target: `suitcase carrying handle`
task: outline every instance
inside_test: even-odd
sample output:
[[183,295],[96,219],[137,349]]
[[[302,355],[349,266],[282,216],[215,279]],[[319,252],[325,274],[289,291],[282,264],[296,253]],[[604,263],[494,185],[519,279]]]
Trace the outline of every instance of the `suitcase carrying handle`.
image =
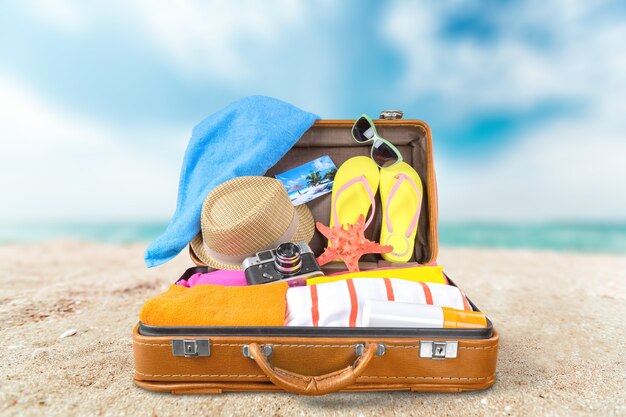
[[372,359],[377,354],[378,348],[377,343],[368,343],[362,353],[354,364],[342,369],[324,375],[316,376],[307,376],[291,372],[277,367],[273,367],[263,351],[262,347],[256,343],[249,343],[249,349],[250,357],[256,362],[259,367],[267,376],[273,384],[288,392],[304,395],[322,395],[339,391],[355,383],[357,378],[364,372]]

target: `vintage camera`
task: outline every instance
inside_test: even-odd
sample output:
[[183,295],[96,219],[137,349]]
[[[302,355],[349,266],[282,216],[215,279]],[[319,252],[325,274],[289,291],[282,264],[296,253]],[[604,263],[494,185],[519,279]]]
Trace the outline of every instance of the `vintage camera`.
[[270,283],[280,280],[288,281],[290,286],[295,286],[306,285],[306,279],[312,277],[324,275],[310,247],[305,242],[295,243],[288,242],[280,245],[275,250],[269,250],[257,253],[256,256],[246,258],[243,262],[242,266],[244,270],[247,282],[250,285]]

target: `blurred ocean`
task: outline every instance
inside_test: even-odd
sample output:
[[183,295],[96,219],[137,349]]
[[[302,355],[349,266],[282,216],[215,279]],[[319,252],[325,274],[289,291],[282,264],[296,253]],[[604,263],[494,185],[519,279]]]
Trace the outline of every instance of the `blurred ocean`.
[[[471,223],[444,223],[439,226],[440,245],[454,247],[511,248],[543,249],[565,251],[626,253],[626,223],[535,223],[529,224]],[[49,224],[24,224],[0,225],[0,243],[23,243],[65,238],[95,241],[115,244],[120,243],[147,242],[158,236],[166,227],[165,223],[156,222],[150,223]]]
[[626,223],[544,223],[522,224],[474,223],[468,224],[443,224],[439,226],[439,237],[441,246],[466,247],[512,248],[544,249],[564,251],[626,253]]

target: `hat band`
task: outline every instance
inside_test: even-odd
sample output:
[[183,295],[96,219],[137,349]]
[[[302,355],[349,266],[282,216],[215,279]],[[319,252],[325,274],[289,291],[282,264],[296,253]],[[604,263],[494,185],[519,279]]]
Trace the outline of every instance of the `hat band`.
[[[283,234],[279,238],[257,251],[256,253],[271,249],[275,249],[281,243],[289,242],[297,230],[299,225],[299,219],[297,210],[294,209],[294,214],[290,224]],[[241,265],[246,258],[256,254],[232,255],[225,254],[215,251],[208,247],[203,240],[203,247],[207,255],[217,261],[223,263],[237,265]]]

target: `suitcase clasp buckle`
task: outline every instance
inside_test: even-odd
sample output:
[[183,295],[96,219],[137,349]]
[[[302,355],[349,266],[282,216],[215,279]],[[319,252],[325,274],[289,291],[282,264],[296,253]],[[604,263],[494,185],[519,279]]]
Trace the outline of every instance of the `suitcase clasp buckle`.
[[208,339],[172,339],[172,352],[174,356],[185,357],[193,357],[210,356],[210,343]]
[[457,357],[458,347],[458,341],[420,341],[420,358],[440,359],[455,358]]

